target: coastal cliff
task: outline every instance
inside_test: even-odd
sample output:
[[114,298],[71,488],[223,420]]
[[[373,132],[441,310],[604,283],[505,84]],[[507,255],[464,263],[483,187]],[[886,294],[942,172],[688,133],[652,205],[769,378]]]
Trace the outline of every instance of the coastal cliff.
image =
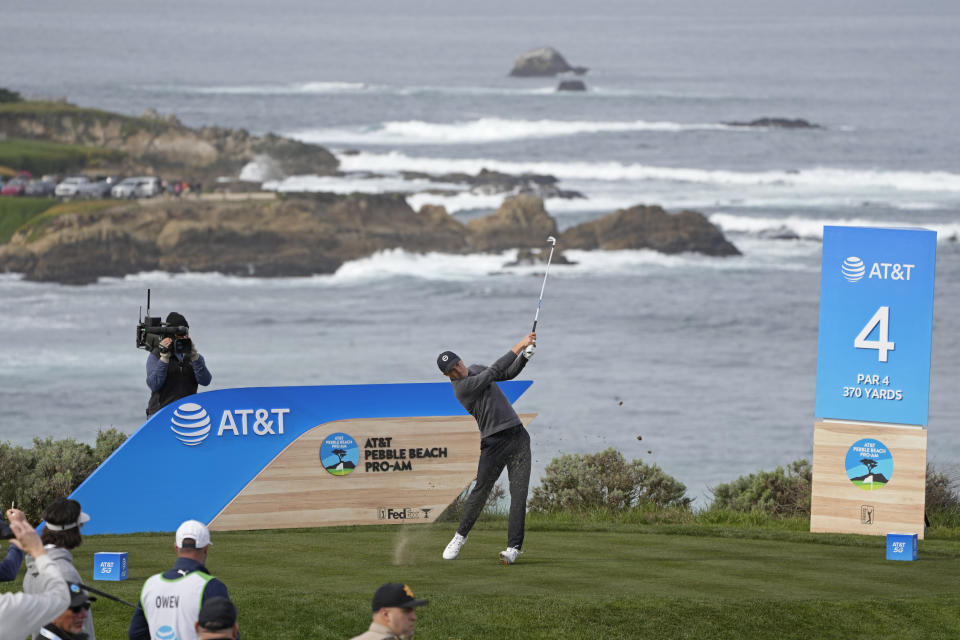
[[325,148],[269,134],[258,136],[241,129],[214,127],[191,128],[184,125],[174,116],[162,117],[152,110],[140,118],[100,110],[80,107],[64,102],[24,102],[0,104],[0,137],[49,141],[113,151],[98,169],[128,174],[162,175],[167,172],[197,180],[211,180],[219,176],[236,176],[245,165],[259,157],[268,156],[288,175],[304,174],[328,175],[337,171],[338,160]]

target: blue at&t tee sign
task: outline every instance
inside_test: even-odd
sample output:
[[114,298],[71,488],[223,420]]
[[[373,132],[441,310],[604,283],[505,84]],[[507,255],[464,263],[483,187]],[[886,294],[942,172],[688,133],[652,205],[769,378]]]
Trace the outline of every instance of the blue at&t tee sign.
[[930,366],[936,239],[936,232],[917,229],[891,229],[825,226],[823,241],[816,405],[816,417],[908,424],[926,425],[928,420]]

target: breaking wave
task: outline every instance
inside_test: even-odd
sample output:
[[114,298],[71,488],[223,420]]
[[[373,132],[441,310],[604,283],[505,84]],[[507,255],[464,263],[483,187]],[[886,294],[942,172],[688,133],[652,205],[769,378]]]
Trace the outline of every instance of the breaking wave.
[[725,125],[700,123],[689,124],[663,121],[648,121],[640,120],[629,122],[607,121],[517,120],[490,117],[461,122],[436,123],[417,120],[385,122],[374,126],[362,126],[350,128],[324,128],[289,132],[289,136],[309,143],[326,144],[387,145],[441,145],[494,143],[515,140],[558,137],[597,133],[642,131],[675,132],[706,130],[719,130],[742,131],[742,127],[730,127]]

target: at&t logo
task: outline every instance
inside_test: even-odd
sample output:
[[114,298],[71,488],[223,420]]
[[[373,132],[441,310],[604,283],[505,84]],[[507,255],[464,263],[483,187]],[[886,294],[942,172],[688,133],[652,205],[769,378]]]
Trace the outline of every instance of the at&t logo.
[[843,277],[850,282],[856,282],[863,278],[865,271],[865,266],[862,260],[856,256],[850,256],[845,259],[842,265],[841,270]]
[[158,640],[178,640],[177,636],[173,628],[169,625],[165,625],[160,627],[157,631],[156,636]]
[[[284,417],[291,412],[288,408],[225,409],[221,414],[216,436],[221,437],[226,433],[240,437],[251,435],[261,436],[284,435]],[[178,440],[187,446],[197,446],[212,434],[212,424],[211,417],[203,407],[196,403],[188,402],[177,407],[171,420],[171,429]]]
[[186,403],[181,405],[175,410],[171,428],[177,439],[188,446],[197,446],[208,437],[211,431],[210,418],[205,409],[196,403]]
[[870,279],[888,280],[911,281],[912,271],[917,265],[891,262],[873,262],[868,274],[864,263],[858,256],[849,256],[843,262],[841,269],[842,276],[851,283],[859,281],[866,275]]

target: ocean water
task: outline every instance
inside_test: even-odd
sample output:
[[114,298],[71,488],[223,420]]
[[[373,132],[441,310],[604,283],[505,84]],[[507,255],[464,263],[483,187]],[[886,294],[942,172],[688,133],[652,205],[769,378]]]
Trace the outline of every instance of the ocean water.
[[[400,171],[549,173],[587,198],[545,201],[562,228],[640,203],[701,210],[743,251],[743,257],[666,256],[646,251],[567,252],[576,265],[552,268],[543,305],[538,353],[525,375],[536,382],[517,407],[541,415],[532,425],[535,476],[558,453],[593,452],[609,446],[663,466],[705,504],[711,486],[811,454],[822,228],[826,224],[924,227],[939,231],[929,434],[931,461],[949,467],[960,454],[955,393],[960,276],[960,155],[956,154],[960,9],[953,3],[833,3],[705,2],[488,3],[464,7],[422,0],[396,4],[250,0],[134,6],[114,0],[78,4],[16,0],[4,9],[2,85],[33,97],[66,97],[73,103],[133,114],[154,108],[192,126],[217,125],[287,135],[329,147],[340,157],[343,177],[292,176],[266,186],[281,191],[406,191],[410,205],[441,204],[463,220],[495,210],[503,195],[471,192],[466,185],[404,181]],[[532,268],[503,268],[513,252],[496,255],[415,255],[396,250],[347,264],[333,276],[271,280],[229,278],[215,274],[143,274],[82,287],[29,283],[10,273],[0,277],[0,439],[26,445],[36,435],[93,439],[98,428],[137,429],[146,403],[144,352],[134,349],[134,325],[149,286],[155,313],[184,312],[215,376],[213,387],[436,381],[435,353],[451,347],[471,362],[490,362],[529,330],[543,274]],[[556,46],[572,64],[588,66],[585,94],[556,93],[557,79],[507,78],[515,56],[542,45]],[[793,130],[736,127],[727,123],[763,117],[805,118],[821,128]]]

